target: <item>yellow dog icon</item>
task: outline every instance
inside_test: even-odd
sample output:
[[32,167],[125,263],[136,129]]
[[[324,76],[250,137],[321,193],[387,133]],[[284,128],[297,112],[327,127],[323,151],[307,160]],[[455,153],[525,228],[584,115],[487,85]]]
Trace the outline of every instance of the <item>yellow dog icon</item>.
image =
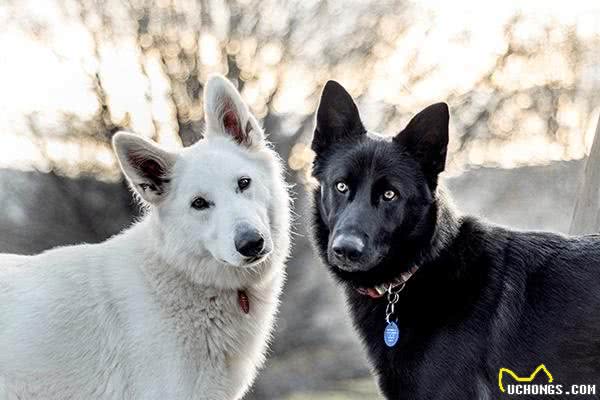
[[528,383],[533,381],[539,372],[542,371],[547,375],[549,384],[553,382],[553,377],[552,375],[543,364],[540,364],[529,377],[520,377],[515,374],[512,370],[506,368],[502,368],[499,370],[498,381],[499,387],[502,392],[506,392],[502,382],[503,374],[506,373],[510,375],[515,381]]

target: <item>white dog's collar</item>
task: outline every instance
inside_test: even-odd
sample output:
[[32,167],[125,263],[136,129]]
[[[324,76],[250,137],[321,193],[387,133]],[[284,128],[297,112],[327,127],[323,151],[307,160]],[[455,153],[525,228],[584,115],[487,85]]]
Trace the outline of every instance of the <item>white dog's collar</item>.
[[250,310],[250,303],[249,298],[245,291],[243,290],[238,290],[238,303],[240,307],[241,310],[246,314],[248,314]]

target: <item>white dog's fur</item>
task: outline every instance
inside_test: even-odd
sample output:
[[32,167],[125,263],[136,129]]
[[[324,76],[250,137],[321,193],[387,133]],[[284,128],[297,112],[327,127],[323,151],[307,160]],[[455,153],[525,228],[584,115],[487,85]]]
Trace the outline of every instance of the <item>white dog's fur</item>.
[[[113,142],[120,164],[129,182],[148,209],[146,216],[127,230],[103,243],[57,248],[35,256],[0,255],[0,399],[239,399],[247,391],[263,361],[284,279],[284,265],[289,249],[289,199],[280,160],[265,140],[262,130],[233,86],[222,77],[212,77],[205,88],[205,113],[207,124],[205,138],[190,148],[171,153],[140,137],[124,133],[117,134]],[[256,228],[265,239],[265,250],[271,252],[261,259],[245,262],[234,246],[234,234],[241,223]],[[245,315],[238,302],[238,290],[246,291],[251,311]],[[198,210],[190,206],[199,195],[210,203],[210,208]],[[237,185],[241,177],[251,177],[251,185],[243,192]]]

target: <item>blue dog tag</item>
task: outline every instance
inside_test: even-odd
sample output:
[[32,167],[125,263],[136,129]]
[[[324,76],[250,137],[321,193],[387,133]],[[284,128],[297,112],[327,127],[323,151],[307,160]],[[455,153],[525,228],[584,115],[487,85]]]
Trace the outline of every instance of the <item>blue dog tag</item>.
[[396,323],[394,322],[389,322],[385,329],[384,334],[384,340],[385,344],[389,347],[393,347],[395,346],[399,339],[400,334],[399,329]]

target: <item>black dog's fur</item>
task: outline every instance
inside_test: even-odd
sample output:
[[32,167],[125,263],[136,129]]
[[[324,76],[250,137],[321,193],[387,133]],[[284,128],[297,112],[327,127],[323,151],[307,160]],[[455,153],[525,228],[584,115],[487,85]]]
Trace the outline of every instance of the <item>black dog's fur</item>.
[[[413,118],[405,130],[391,140],[377,139],[366,133],[353,100],[339,84],[330,81],[323,90],[312,147],[316,155],[312,174],[320,184],[314,193],[314,242],[320,256],[344,288],[355,326],[364,342],[382,393],[389,399],[496,399],[503,396],[498,387],[499,368],[508,368],[521,376],[529,376],[542,362],[553,375],[555,384],[569,384],[597,384],[596,393],[600,394],[600,238],[596,235],[576,238],[541,232],[519,232],[488,224],[471,217],[458,217],[445,199],[437,177],[444,168],[448,138],[448,108],[444,103],[430,106]],[[416,264],[420,268],[401,291],[396,316],[401,333],[400,342],[393,348],[386,347],[383,338],[386,300],[369,298],[355,290],[389,282]],[[349,237],[359,244],[359,251],[345,258],[332,250],[332,243]],[[388,202],[382,197],[389,189],[396,195]],[[504,380],[505,385],[515,383],[508,375]],[[535,396],[534,398],[560,398],[564,396]],[[548,383],[539,375],[535,382]]]

